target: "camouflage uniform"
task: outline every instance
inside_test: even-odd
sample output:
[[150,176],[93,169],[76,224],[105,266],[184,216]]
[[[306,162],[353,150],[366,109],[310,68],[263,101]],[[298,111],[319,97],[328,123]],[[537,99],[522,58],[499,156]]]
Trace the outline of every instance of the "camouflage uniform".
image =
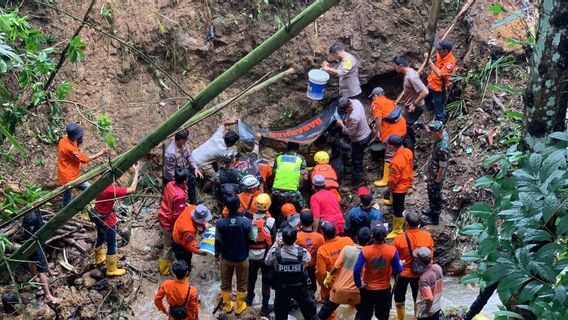
[[444,130],[442,140],[435,143],[432,151],[432,155],[428,167],[427,178],[428,176],[427,184],[427,188],[430,210],[430,216],[436,221],[437,221],[442,209],[443,198],[442,191],[445,175],[445,171],[439,183],[435,181],[438,172],[441,167],[447,168],[450,155],[450,141],[448,133]]

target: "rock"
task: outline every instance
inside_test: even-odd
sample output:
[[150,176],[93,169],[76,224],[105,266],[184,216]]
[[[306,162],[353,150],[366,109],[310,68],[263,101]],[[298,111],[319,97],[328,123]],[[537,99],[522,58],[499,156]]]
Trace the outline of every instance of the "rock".
[[84,274],[82,278],[83,280],[83,285],[88,288],[92,287],[98,281],[88,274]]
[[73,284],[76,286],[82,286],[84,283],[84,279],[82,278],[78,278],[74,280]]
[[94,269],[90,272],[90,276],[95,279],[97,280],[101,280],[104,276],[101,270],[99,269]]
[[173,34],[173,40],[175,44],[179,47],[184,49],[185,51],[190,52],[196,53],[199,55],[204,55],[208,52],[208,48],[202,39],[198,39],[190,36],[188,33],[181,29],[177,29]]
[[80,313],[81,317],[79,318],[84,319],[95,319],[97,313],[97,309],[94,304],[88,304],[88,305],[81,309]]
[[458,277],[465,275],[468,264],[463,261],[459,260],[453,260],[446,269],[446,273],[449,275],[453,276]]
[[27,306],[27,310],[29,317],[29,319],[41,320],[56,319],[56,316],[55,311],[45,304],[43,303],[33,303],[35,304],[30,304]]

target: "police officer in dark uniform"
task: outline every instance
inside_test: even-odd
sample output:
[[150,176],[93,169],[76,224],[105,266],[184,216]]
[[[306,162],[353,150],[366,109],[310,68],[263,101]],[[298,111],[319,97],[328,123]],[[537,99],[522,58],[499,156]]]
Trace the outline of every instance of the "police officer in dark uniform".
[[275,290],[274,311],[276,320],[287,320],[290,309],[290,302],[293,298],[297,303],[305,320],[317,320],[315,303],[308,290],[308,280],[305,266],[311,259],[310,253],[303,248],[295,244],[297,237],[297,231],[293,228],[287,227],[282,230],[282,240],[275,243],[268,253],[265,259],[265,264],[273,266],[274,270],[272,282],[273,289]]
[[428,166],[427,177],[427,188],[429,203],[429,209],[425,209],[421,212],[425,215],[422,218],[422,224],[429,224],[438,225],[443,203],[442,191],[444,179],[449,161],[450,153],[450,140],[447,131],[445,131],[443,123],[440,121],[434,120],[429,123],[428,127],[431,137],[434,141],[434,145],[432,151],[432,155]]

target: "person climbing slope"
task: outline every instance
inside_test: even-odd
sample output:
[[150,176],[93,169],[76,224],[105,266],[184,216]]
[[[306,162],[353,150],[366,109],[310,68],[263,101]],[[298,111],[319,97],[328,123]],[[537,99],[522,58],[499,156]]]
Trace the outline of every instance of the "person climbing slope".
[[450,154],[450,140],[442,122],[435,120],[428,124],[430,136],[434,142],[430,159],[427,171],[427,189],[430,208],[423,210],[422,224],[429,224],[438,225],[443,205],[443,195],[442,193],[444,180],[449,162]]
[[451,51],[453,47],[451,43],[447,40],[443,40],[436,44],[436,48],[437,52],[433,61],[429,60],[429,66],[431,70],[427,80],[429,93],[425,100],[427,105],[432,104],[434,105],[435,119],[444,123],[448,120],[447,119],[445,114],[446,92],[451,82],[451,77],[456,69],[457,60]]

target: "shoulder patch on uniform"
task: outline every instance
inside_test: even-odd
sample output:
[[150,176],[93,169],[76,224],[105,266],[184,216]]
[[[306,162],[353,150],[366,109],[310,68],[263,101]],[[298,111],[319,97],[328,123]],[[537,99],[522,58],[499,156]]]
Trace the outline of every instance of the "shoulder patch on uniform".
[[351,70],[353,66],[352,58],[351,56],[347,56],[345,60],[342,65],[345,70]]
[[446,65],[446,67],[449,71],[450,70],[453,68],[453,64],[450,63]]
[[187,237],[187,241],[191,242],[191,241],[195,240],[195,235],[191,234],[190,233]]

